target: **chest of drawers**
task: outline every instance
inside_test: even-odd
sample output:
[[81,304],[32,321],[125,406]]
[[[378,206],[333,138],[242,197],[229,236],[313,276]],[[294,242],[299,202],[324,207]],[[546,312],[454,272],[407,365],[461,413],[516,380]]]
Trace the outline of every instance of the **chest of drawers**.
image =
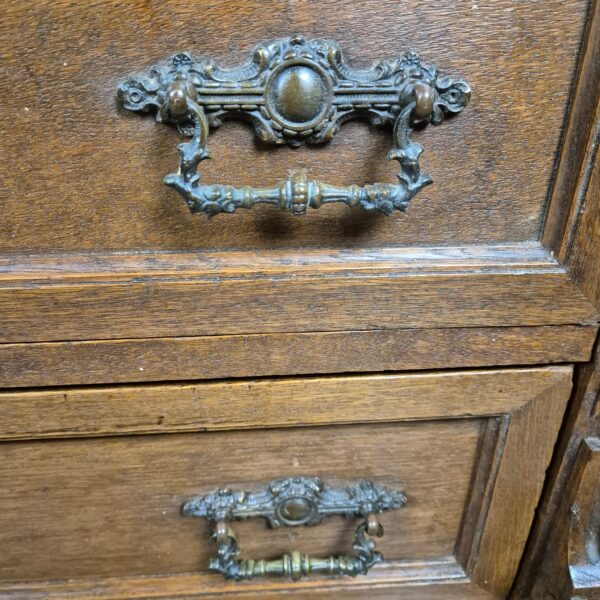
[[504,598],[593,597],[600,585],[594,542],[598,534],[598,367],[594,352],[600,302],[600,192],[597,167],[600,15],[596,2],[405,2],[345,1],[156,3],[107,0],[84,3],[4,0],[0,37],[1,143],[0,312],[0,598]]

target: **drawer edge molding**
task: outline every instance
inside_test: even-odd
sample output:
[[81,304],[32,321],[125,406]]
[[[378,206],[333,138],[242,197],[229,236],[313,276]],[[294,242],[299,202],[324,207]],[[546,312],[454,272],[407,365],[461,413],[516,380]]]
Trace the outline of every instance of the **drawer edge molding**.
[[11,388],[130,383],[322,374],[401,371],[583,362],[589,360],[598,329],[597,325],[557,325],[530,327],[465,327],[430,329],[397,329],[358,331],[283,333],[214,336],[34,343],[0,344],[0,387]]
[[463,327],[509,327],[588,324],[597,324],[599,313],[571,280],[566,271],[537,243],[502,246],[488,246],[441,249],[374,249],[370,251],[313,251],[301,259],[295,252],[253,253],[220,253],[197,259],[189,257],[180,265],[180,253],[133,257],[100,255],[83,260],[81,256],[29,259],[22,264],[19,256],[0,264],[0,343],[71,341],[97,339],[122,339],[304,332],[388,329],[427,329]]
[[407,277],[391,274],[330,276],[317,278],[280,279],[271,277],[236,281],[195,281],[123,283],[98,283],[7,288],[0,289],[0,343],[37,342],[76,340],[304,332],[387,329],[430,329],[456,327],[527,326],[597,324],[599,314],[564,272],[510,271],[506,272],[485,272],[461,274],[416,274]]
[[[158,528],[147,535],[153,549],[154,531],[166,536],[166,548],[173,547],[175,554],[187,548],[183,558],[167,563],[155,555],[151,572],[169,574],[195,572],[212,553],[207,547],[200,562],[189,553],[199,548],[197,534],[179,517],[181,504],[197,493],[206,493],[225,483],[239,489],[251,488],[266,462],[253,461],[253,449],[264,443],[270,455],[278,457],[269,477],[302,476],[310,462],[312,474],[341,481],[353,481],[357,468],[366,469],[365,476],[411,493],[405,519],[385,523],[396,532],[408,531],[414,524],[417,538],[421,520],[408,519],[411,510],[420,506],[418,490],[422,476],[427,479],[422,494],[438,481],[445,480],[435,502],[457,502],[454,512],[457,530],[465,507],[479,504],[482,516],[463,542],[452,533],[440,549],[442,558],[454,552],[463,570],[455,575],[468,589],[507,597],[522,554],[571,389],[572,368],[566,367],[543,368],[453,373],[422,373],[394,376],[337,377],[297,379],[295,388],[285,389],[291,381],[228,382],[230,397],[212,397],[221,417],[223,405],[236,416],[246,410],[246,418],[263,419],[256,405],[264,401],[266,416],[279,410],[278,422],[286,412],[294,429],[217,434],[163,435],[92,440],[59,440],[51,442],[6,443],[5,478],[12,481],[16,473],[6,465],[15,460],[22,464],[45,457],[39,473],[57,473],[49,481],[61,485],[62,472],[56,472],[55,452],[62,456],[62,465],[76,463],[75,480],[68,495],[77,506],[81,481],[94,487],[93,499],[110,515],[117,497],[133,500],[123,514],[135,533],[139,525],[140,508]],[[15,485],[33,490],[26,507],[20,502],[5,514],[5,521],[13,515],[36,514],[45,492],[27,470],[20,469]],[[104,568],[102,557],[94,570],[79,567],[80,553],[71,557],[71,577],[134,575],[134,570]],[[390,593],[407,590],[415,580],[402,582],[377,579],[381,572],[374,566],[368,575],[343,590],[353,594],[363,583],[388,585]],[[330,411],[330,418],[355,419],[356,426],[303,429],[307,414],[313,419],[318,411]],[[347,580],[334,579],[323,591],[324,582],[310,579],[297,584],[299,593],[322,590],[324,596]],[[480,461],[482,492],[469,497],[475,456],[481,446],[488,457]],[[89,414],[100,421],[124,404],[117,388],[93,391],[114,395],[106,414],[99,414],[97,404]],[[105,472],[115,472],[114,491],[99,489],[93,482]],[[442,459],[438,478],[427,470],[428,450]],[[38,577],[51,576],[57,571],[43,551]],[[244,543],[259,553],[261,544],[256,544],[261,527],[249,522],[246,526],[255,533]],[[213,577],[215,591],[234,592],[241,586]],[[364,442],[364,459],[355,461],[348,447]],[[171,545],[174,528],[181,528],[185,547]],[[287,551],[290,536],[282,531],[277,553]],[[213,462],[205,452],[214,445],[224,449]],[[13,577],[33,577],[17,561]],[[206,396],[193,404],[193,413],[200,414],[207,404]],[[458,479],[447,467],[465,458]],[[293,458],[310,449],[312,458],[304,465]],[[365,425],[384,414],[393,424]],[[463,483],[461,498],[454,498],[452,491],[459,478]],[[325,448],[335,448],[330,463],[321,460]],[[389,541],[397,551],[403,544],[401,533]],[[53,502],[53,511],[64,511],[63,499],[59,497]],[[145,563],[131,562],[137,573],[147,573]],[[86,412],[82,402],[74,402],[73,414]],[[397,458],[404,466],[391,474],[391,462]],[[421,571],[420,585],[431,583],[431,575]],[[144,386],[142,404],[146,405],[152,386]],[[458,439],[470,438],[468,457]],[[285,587],[269,582],[271,592],[288,591]],[[320,530],[306,533],[320,543]],[[297,404],[312,397],[309,410]],[[506,435],[492,423],[506,423]],[[52,411],[37,415],[38,421],[52,416]],[[137,549],[137,534],[127,542]],[[81,515],[73,513],[77,532]],[[432,598],[432,587],[426,585],[422,589]],[[174,395],[170,402],[160,401],[162,409],[173,403]],[[190,590],[186,592],[208,593],[206,588]],[[274,386],[269,395],[263,384]],[[172,458],[183,459],[176,468]],[[139,491],[130,494],[137,480]],[[69,399],[62,398],[63,406],[68,408]],[[122,406],[130,416],[132,406]],[[153,597],[140,592],[136,598]],[[327,552],[339,552],[337,544]],[[28,528],[37,527],[27,518]],[[290,451],[281,451],[289,441]],[[181,409],[173,405],[174,415]]]
[[[469,582],[463,570],[452,556],[444,560],[411,563],[391,562],[377,565],[362,579],[307,580],[293,584],[283,581],[272,581],[258,580],[245,582],[243,598],[247,600],[260,600],[293,591],[300,598],[323,598],[336,597],[363,600],[366,593],[373,599],[380,593],[382,598],[389,598],[388,594],[399,592],[410,595],[417,600],[429,600],[434,588],[440,600],[487,600],[493,598],[478,586]],[[240,586],[220,580],[213,575],[185,573],[178,575],[143,577],[86,579],[62,581],[0,583],[0,597],[9,600],[45,600],[62,599],[92,600],[96,599],[115,600],[165,600],[175,598],[198,598],[202,600],[216,600],[221,598],[240,597]]]
[[[539,394],[572,376],[571,366],[535,368],[437,372],[406,374],[292,378],[166,385],[78,388],[32,391],[9,391],[0,394],[0,440],[10,440],[220,431],[227,430],[407,421],[499,415],[519,410]],[[228,407],[227,415],[223,415],[223,405]]]

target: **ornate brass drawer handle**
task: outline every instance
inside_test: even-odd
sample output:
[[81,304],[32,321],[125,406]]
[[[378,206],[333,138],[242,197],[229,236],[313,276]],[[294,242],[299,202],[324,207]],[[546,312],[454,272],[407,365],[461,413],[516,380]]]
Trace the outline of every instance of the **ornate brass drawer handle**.
[[[402,508],[406,503],[406,496],[401,492],[364,480],[339,488],[330,487],[318,478],[298,477],[274,480],[262,489],[254,492],[234,491],[225,488],[205,496],[191,499],[182,506],[182,513],[186,516],[202,517],[216,523],[212,537],[217,543],[217,556],[210,560],[209,569],[222,573],[226,579],[245,580],[265,575],[283,575],[296,581],[304,575],[318,572],[337,575],[341,574],[353,576],[366,573],[375,564],[383,560],[370,536],[382,537],[383,529],[375,515],[386,510]],[[235,532],[227,525],[227,521],[259,517],[265,518],[271,527],[290,526],[317,526],[324,517],[332,515],[355,516],[365,517],[356,528],[353,546],[355,554],[336,557],[314,558],[294,551],[274,560],[239,560],[240,548]]]
[[[364,70],[353,69],[345,63],[338,45],[328,40],[307,40],[299,35],[291,38],[262,43],[256,47],[249,62],[235,69],[222,69],[208,59],[195,59],[185,53],[176,54],[169,62],[152,67],[147,73],[131,78],[120,85],[118,95],[121,105],[132,111],[156,111],[158,121],[175,125],[183,135],[192,137],[191,141],[179,145],[180,163],[178,172],[165,177],[165,183],[179,191],[192,213],[203,212],[210,217],[263,203],[276,205],[296,215],[304,214],[308,207],[317,208],[326,203],[339,202],[388,215],[395,209],[405,212],[410,201],[420,189],[432,182],[430,177],[421,173],[418,159],[424,148],[409,139],[410,128],[419,124],[441,124],[445,113],[458,113],[468,105],[471,91],[467,82],[440,75],[436,67],[422,63],[417,53],[408,52],[394,59],[381,61]],[[334,186],[308,179],[302,171],[293,172],[288,179],[273,187],[257,188],[202,184],[197,168],[200,162],[210,156],[207,146],[209,127],[218,127],[224,118],[232,116],[250,119],[258,136],[265,142],[298,146],[304,143],[321,143],[330,141],[344,121],[363,116],[376,126],[394,124],[393,145],[387,158],[399,161],[398,184],[375,183],[363,186]]]

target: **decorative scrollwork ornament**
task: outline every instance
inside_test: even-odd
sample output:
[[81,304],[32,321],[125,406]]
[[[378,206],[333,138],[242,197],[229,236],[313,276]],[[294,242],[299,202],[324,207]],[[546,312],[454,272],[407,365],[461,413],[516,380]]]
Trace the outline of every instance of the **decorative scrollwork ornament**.
[[[126,109],[141,112],[156,111],[157,121],[175,125],[183,135],[193,137],[190,141],[179,145],[180,163],[178,172],[165,176],[165,183],[180,192],[193,213],[202,212],[210,217],[220,213],[232,213],[239,208],[250,208],[259,203],[276,205],[298,216],[333,201],[388,215],[397,210],[404,212],[417,192],[433,181],[420,171],[419,160],[423,147],[408,136],[415,125],[440,124],[445,115],[461,112],[469,102],[471,90],[465,81],[440,75],[436,67],[423,63],[415,52],[407,52],[394,59],[379,61],[368,69],[354,69],[346,63],[338,46],[332,41],[294,37],[262,43],[256,47],[247,63],[235,69],[222,69],[209,59],[196,59],[186,53],[178,53],[167,63],[153,67],[145,74],[131,78],[119,86],[118,99]],[[317,144],[330,141],[345,121],[363,117],[376,126],[393,125],[393,145],[387,159],[399,161],[400,167],[397,184],[376,183],[363,186],[333,186],[310,179],[302,172],[296,171],[276,186],[259,188],[201,184],[198,169],[199,162],[210,157],[207,146],[209,128],[218,128],[227,117],[238,117],[251,121],[259,138],[265,142],[296,147],[305,143]]]

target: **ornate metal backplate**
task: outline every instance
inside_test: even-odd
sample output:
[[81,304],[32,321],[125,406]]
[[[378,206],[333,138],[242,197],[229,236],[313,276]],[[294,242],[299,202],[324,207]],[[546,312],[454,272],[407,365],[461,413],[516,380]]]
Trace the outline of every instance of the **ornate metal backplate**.
[[273,480],[262,489],[255,491],[235,491],[225,488],[202,497],[192,499],[185,503],[182,510],[184,515],[206,518],[211,521],[226,521],[261,517],[266,519],[271,527],[307,525],[311,526],[319,524],[324,516],[339,515],[350,517],[377,514],[387,510],[401,508],[406,502],[406,497],[402,492],[389,489],[366,480],[361,480],[343,487],[329,487],[320,478],[302,477]]
[[[402,508],[407,500],[403,492],[390,489],[367,480],[361,480],[342,487],[331,487],[316,477],[293,477],[271,481],[261,489],[254,491],[236,491],[224,488],[204,496],[188,500],[182,507],[182,513],[186,516],[201,517],[217,523],[212,537],[218,544],[218,555],[210,560],[209,568],[223,574],[227,579],[242,580],[270,574],[283,575],[295,580],[312,573],[344,574],[354,576],[365,573],[375,564],[383,560],[382,554],[375,551],[375,544],[369,536],[383,536],[383,529],[375,516],[384,511]],[[238,556],[241,552],[237,538],[233,530],[227,526],[226,521],[260,517],[265,518],[271,527],[290,526],[316,526],[325,516],[342,515],[346,517],[362,516],[364,520],[356,528],[353,548],[356,554],[324,558],[314,558],[294,551],[274,560],[240,560]]]
[[[195,58],[186,53],[176,54],[172,59],[122,83],[118,93],[119,101],[126,109],[144,112],[155,111],[158,121],[176,125],[182,134],[193,137],[192,141],[178,146],[181,158],[179,172],[165,177],[165,183],[181,192],[192,212],[203,212],[209,216],[222,212],[233,212],[238,208],[249,208],[258,203],[275,204],[296,214],[304,214],[308,207],[317,208],[327,202],[341,202],[390,215],[394,208],[405,212],[411,198],[432,179],[421,173],[418,160],[423,148],[408,138],[410,128],[418,124],[440,124],[447,113],[459,113],[468,103],[471,91],[467,82],[441,75],[435,66],[423,63],[416,53],[408,52],[394,59],[381,61],[364,70],[351,68],[345,61],[337,44],[327,40],[308,40],[299,36],[259,44],[247,63],[235,69],[222,69],[209,59]],[[360,116],[379,126],[394,124],[394,146],[387,156],[400,162],[399,184],[374,184],[363,186],[336,187],[310,180],[301,172],[293,173],[288,180],[270,188],[238,188],[227,185],[201,185],[197,169],[199,162],[209,157],[207,142],[209,127],[217,128],[225,117],[240,117],[251,121],[263,142],[296,146],[306,143],[322,143],[331,140],[343,122]]]

